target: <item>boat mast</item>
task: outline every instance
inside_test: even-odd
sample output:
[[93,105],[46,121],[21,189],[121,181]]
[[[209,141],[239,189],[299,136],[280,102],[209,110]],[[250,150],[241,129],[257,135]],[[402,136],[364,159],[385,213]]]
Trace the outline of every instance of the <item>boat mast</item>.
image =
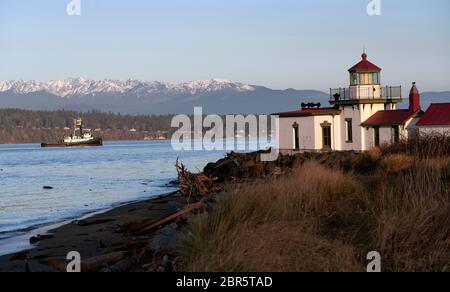
[[77,123],[77,119],[74,119],[73,136],[72,134],[73,139],[75,136],[76,138]]
[[74,136],[75,138],[77,129],[79,129],[80,133],[80,138],[83,134],[83,132],[82,119],[79,118],[74,120],[75,123],[74,128]]
[[83,128],[82,119],[79,119],[78,121],[79,123],[80,137],[83,137]]

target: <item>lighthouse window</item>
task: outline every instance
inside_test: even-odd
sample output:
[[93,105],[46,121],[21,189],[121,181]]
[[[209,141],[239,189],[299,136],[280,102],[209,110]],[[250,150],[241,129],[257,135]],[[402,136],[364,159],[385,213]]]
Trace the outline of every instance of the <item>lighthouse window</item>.
[[300,148],[299,126],[298,123],[294,123],[293,126],[293,142],[294,150],[299,150]]
[[379,74],[377,73],[373,73],[372,76],[372,84],[377,84],[381,83],[379,81]]
[[346,127],[347,133],[346,142],[348,143],[352,143],[353,141],[353,132],[352,123],[352,119],[347,119],[346,122]]
[[[379,74],[377,73],[363,73],[359,74],[359,84],[362,85],[368,85],[379,84]],[[352,83],[354,80],[352,76],[352,78]]]
[[326,122],[325,121],[322,125],[321,123],[322,131],[322,140],[323,150],[325,150],[327,151],[332,149],[332,145],[331,128],[332,125],[330,123]]
[[375,127],[374,130],[374,143],[376,147],[379,147],[380,145],[380,129],[379,127]]
[[353,73],[352,75],[351,73],[351,85],[358,85],[358,75],[357,73]]
[[400,142],[400,131],[399,126],[394,126],[392,127],[393,131],[393,141],[396,145],[397,144]]
[[363,85],[369,85],[371,80],[370,81],[371,77],[371,74],[363,73],[365,74],[360,74],[360,84]]

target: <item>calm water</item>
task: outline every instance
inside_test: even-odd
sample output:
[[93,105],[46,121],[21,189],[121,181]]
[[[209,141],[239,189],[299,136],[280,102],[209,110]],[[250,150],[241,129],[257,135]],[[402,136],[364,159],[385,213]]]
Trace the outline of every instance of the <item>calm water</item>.
[[[205,152],[176,152],[171,149],[170,141],[149,142],[116,142],[106,143],[104,147],[55,149],[42,149],[37,145],[0,145],[0,255],[28,247],[28,238],[36,229],[108,209],[114,206],[137,200],[142,200],[175,190],[166,185],[176,178],[175,162],[178,156],[190,170],[202,169],[207,163],[223,157],[225,151]],[[44,190],[42,186],[52,186],[53,190]]]

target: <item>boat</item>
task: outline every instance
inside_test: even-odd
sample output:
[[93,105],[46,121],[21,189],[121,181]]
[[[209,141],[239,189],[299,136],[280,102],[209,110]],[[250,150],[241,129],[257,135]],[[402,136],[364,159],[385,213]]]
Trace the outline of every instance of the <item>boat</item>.
[[[73,133],[69,136],[64,137],[60,142],[54,143],[41,143],[41,147],[45,148],[72,147],[84,147],[103,146],[103,142],[102,138],[95,137],[90,134],[92,133],[86,132],[83,128],[83,124],[82,119],[74,119],[74,126]],[[78,136],[77,131],[80,131]]]

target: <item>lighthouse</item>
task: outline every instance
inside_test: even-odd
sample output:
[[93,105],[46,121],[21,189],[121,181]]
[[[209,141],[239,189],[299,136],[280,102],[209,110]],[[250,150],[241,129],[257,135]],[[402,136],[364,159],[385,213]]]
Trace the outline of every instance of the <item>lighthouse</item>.
[[[382,68],[369,61],[368,56],[364,50],[359,62],[348,70],[349,76],[349,87],[330,89],[330,107],[305,106],[301,109],[273,114],[279,117],[279,149],[281,153],[286,154],[309,151],[365,151],[375,147],[406,141],[418,133],[446,135],[450,134],[450,103],[432,104],[426,112],[423,111],[420,102],[420,93],[414,81],[409,96],[409,109],[397,109],[397,105],[402,101],[402,86],[382,86],[381,77]],[[304,105],[309,104],[302,101]]]
[[397,105],[402,102],[402,86],[386,86],[382,85],[381,67],[371,62],[366,52],[364,51],[359,62],[348,69],[349,85],[345,87],[330,89],[330,107],[324,108],[308,107],[288,112],[278,113],[280,124],[280,133],[279,146],[281,150],[296,151],[364,151],[385,143],[395,143],[407,137],[421,112],[415,109],[420,108],[417,90],[414,86],[411,92],[412,110],[397,110]]
[[[341,127],[339,127],[341,133],[341,137],[339,145],[342,150],[364,150],[374,146],[374,141],[378,141],[378,128],[373,129],[374,135],[367,133],[368,129],[360,126],[376,113],[382,111],[397,110],[397,104],[402,103],[402,90],[401,86],[382,86],[381,77],[382,68],[370,61],[366,52],[364,51],[361,56],[361,60],[348,70],[349,76],[349,87],[345,88],[330,89],[330,103],[337,109],[341,110]],[[374,140],[371,136],[376,136]]]
[[385,110],[392,110],[396,109],[398,103],[402,102],[402,91],[401,86],[390,86],[382,87],[381,82],[381,68],[368,60],[368,54],[364,51],[361,56],[362,60],[348,70],[349,74],[350,84],[348,88],[339,88],[330,90],[331,99],[331,103],[339,107],[348,105],[352,106],[362,104],[383,104]]

